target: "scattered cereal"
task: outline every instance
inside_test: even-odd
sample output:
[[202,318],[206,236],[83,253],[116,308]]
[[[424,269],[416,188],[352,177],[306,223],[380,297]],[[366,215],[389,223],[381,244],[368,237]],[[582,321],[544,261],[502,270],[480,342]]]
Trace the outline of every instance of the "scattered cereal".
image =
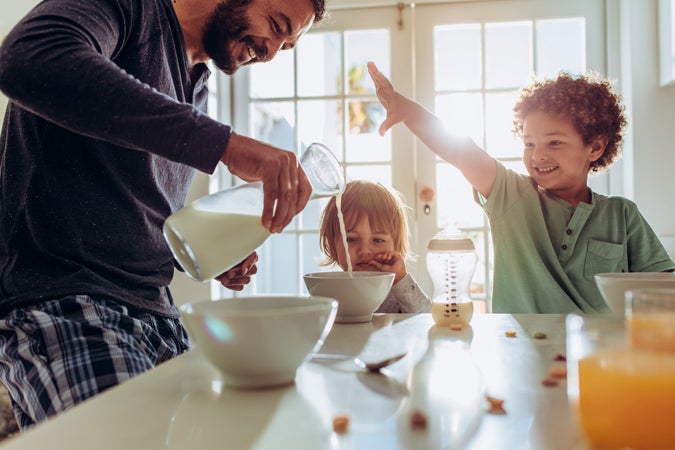
[[553,378],[547,377],[542,380],[542,385],[546,387],[555,387],[559,385],[559,381],[558,380]]
[[494,397],[488,395],[486,398],[489,404],[489,408],[487,412],[488,414],[503,415],[507,413],[503,406],[504,400]]
[[517,336],[517,332],[514,330],[509,330],[505,331],[505,336],[511,338],[513,338]]
[[454,323],[450,324],[450,329],[453,330],[457,331],[462,330],[462,325],[460,324],[459,324]]
[[555,361],[566,361],[566,356],[563,354],[559,353],[555,355],[553,359]]
[[336,415],[333,420],[333,431],[339,434],[344,434],[348,432],[350,418],[345,415]]
[[565,366],[563,365],[553,365],[549,370],[549,374],[551,377],[558,378],[565,378],[567,375],[567,370]]
[[546,339],[547,337],[546,333],[540,331],[536,331],[538,332],[533,333],[533,337],[536,339]]
[[414,410],[410,417],[410,422],[411,428],[418,430],[423,430],[427,428],[428,422],[426,415],[422,411],[418,410]]

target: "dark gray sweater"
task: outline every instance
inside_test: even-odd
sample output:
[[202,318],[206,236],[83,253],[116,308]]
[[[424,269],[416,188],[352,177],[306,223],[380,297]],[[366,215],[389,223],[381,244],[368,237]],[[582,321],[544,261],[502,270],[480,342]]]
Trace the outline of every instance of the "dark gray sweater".
[[169,284],[173,273],[173,258],[160,230],[165,219],[173,211],[182,207],[195,169],[212,174],[229,140],[230,128],[205,116],[207,67],[202,63],[189,70],[181,29],[169,0],[45,0],[34,8],[6,38],[0,50],[0,89],[10,98],[0,138],[0,316],[11,308],[69,294],[103,295],[140,308],[175,317],[178,311],[162,299],[161,288]]

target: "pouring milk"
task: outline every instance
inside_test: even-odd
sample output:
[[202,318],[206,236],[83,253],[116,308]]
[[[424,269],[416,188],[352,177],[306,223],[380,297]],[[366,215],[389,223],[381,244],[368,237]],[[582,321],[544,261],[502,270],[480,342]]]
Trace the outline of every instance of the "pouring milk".
[[[199,281],[207,281],[227,271],[242,261],[265,241],[271,234],[262,224],[261,220],[264,196],[261,182],[257,181],[236,186],[201,198],[169,216],[163,226],[164,236],[175,258],[190,277]],[[318,143],[312,143],[300,157],[300,163],[312,186],[313,192],[310,199],[338,195],[345,189],[345,180],[340,164],[328,148]]]

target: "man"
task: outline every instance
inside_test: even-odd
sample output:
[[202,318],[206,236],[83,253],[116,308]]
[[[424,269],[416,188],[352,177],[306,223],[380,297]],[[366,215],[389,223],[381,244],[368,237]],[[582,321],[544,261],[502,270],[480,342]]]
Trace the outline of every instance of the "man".
[[[242,136],[204,114],[209,59],[229,75],[244,65],[271,60],[279,51],[292,48],[301,36],[325,15],[323,0],[45,0],[28,13],[6,38],[0,50],[0,88],[9,100],[0,142],[0,379],[9,389],[22,430],[185,351],[190,344],[168,290],[174,262],[160,230],[168,215],[182,207],[195,170],[212,173],[220,161],[241,179],[263,181],[265,200],[262,222],[271,232],[280,232],[307,203],[312,189],[294,154]],[[238,266],[217,278],[230,289],[241,289],[257,270],[255,252]]]

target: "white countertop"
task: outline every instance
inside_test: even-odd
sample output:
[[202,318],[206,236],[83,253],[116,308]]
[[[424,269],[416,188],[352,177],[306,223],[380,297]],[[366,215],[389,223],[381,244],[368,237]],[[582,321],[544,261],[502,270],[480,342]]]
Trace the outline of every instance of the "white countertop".
[[[430,314],[410,315],[387,314],[375,316],[372,322],[361,324],[335,324],[320,352],[354,354],[367,361],[388,357],[407,349],[408,355],[382,375],[367,373],[346,362],[334,364],[307,362],[299,369],[295,384],[287,387],[257,390],[235,390],[223,385],[218,373],[195,349],[162,365],[0,445],[2,450],[37,449],[116,449],[291,449],[295,450],[346,449],[389,450],[415,448],[451,448],[448,438],[454,431],[434,426],[434,416],[447,414],[448,403],[436,401],[424,409],[431,419],[427,431],[412,430],[407,419],[414,392],[419,391],[421,364],[429,346],[429,332],[442,335],[442,340],[470,343],[470,357],[481,370],[487,394],[504,400],[505,415],[483,414],[465,448],[472,450],[567,450],[583,447],[568,413],[565,379],[556,387],[544,387],[541,382],[547,376],[556,355],[565,353],[565,315],[526,315],[476,314],[469,328],[459,331],[436,328]],[[437,348],[435,363],[446,362],[460,372],[470,365],[457,363],[446,347]],[[333,432],[332,419],[339,414],[350,416],[350,427],[346,435]],[[453,391],[450,386],[444,387],[442,382],[434,387],[440,394]],[[533,339],[534,332],[546,332],[546,339]],[[508,330],[516,330],[518,337],[510,338],[504,334]],[[482,400],[480,408],[487,411],[487,402]],[[466,416],[456,416],[458,426]],[[428,374],[422,377],[431,382]]]

